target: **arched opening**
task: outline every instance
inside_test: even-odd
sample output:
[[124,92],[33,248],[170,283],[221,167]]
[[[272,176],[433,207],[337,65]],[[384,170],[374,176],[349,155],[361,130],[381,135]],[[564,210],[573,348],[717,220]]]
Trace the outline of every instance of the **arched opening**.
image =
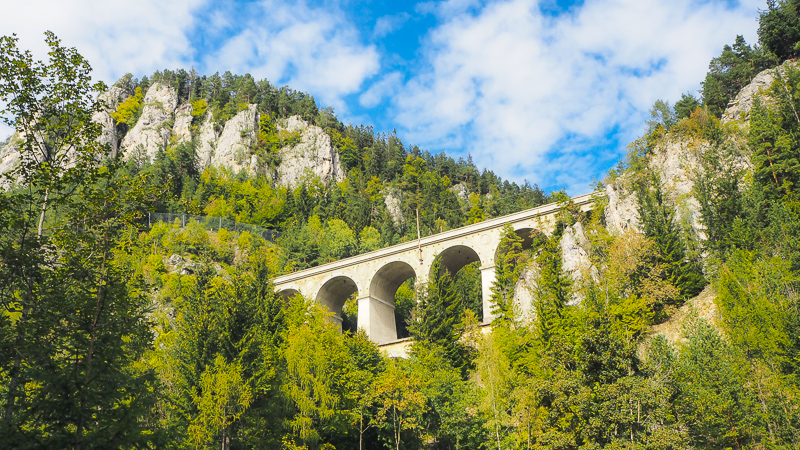
[[[472,248],[462,245],[457,245],[444,250],[440,255],[443,267],[453,276],[453,288],[456,295],[460,297],[465,308],[474,312],[480,321],[484,319],[483,291],[482,287],[481,262],[479,255]],[[435,274],[431,273],[429,277],[440,276],[443,274]]]
[[534,228],[523,228],[515,230],[516,234],[522,239],[522,250],[528,250],[532,248],[534,232]]
[[346,276],[336,276],[325,283],[320,289],[317,295],[317,301],[330,310],[333,314],[333,319],[337,324],[341,325],[343,321],[342,314],[342,309],[349,298],[358,291],[357,285],[353,280]]
[[442,264],[452,275],[454,275],[468,264],[477,262],[480,263],[480,258],[476,252],[472,248],[462,245],[455,245],[457,246],[450,247],[440,253]]
[[409,337],[407,329],[414,303],[413,293],[414,284],[416,279],[416,273],[410,264],[400,261],[395,261],[384,266],[373,276],[370,288],[370,297],[386,303],[394,305],[394,311],[395,333],[397,338]]
[[287,288],[289,289],[284,289],[278,292],[278,293],[284,300],[288,300],[299,294],[298,290],[291,288]]

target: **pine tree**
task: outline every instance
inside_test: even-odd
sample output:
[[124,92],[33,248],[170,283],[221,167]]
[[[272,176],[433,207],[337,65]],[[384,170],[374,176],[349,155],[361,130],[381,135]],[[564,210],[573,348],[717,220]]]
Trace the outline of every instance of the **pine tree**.
[[675,213],[673,208],[665,202],[660,184],[656,177],[652,175],[651,180],[652,190],[642,186],[637,193],[639,213],[646,238],[653,239],[657,253],[655,264],[664,264],[666,278],[680,291],[683,301],[698,294],[707,283],[703,275],[702,270],[698,263],[687,258],[685,245],[674,220]]
[[492,312],[499,318],[510,320],[515,319],[513,300],[514,302],[514,290],[519,279],[521,271],[520,261],[522,254],[522,239],[513,229],[507,222],[501,230],[501,239],[496,255],[495,280],[492,286],[492,301],[495,306]]
[[442,265],[441,258],[437,257],[432,265],[430,279],[425,290],[421,294],[414,312],[414,319],[409,327],[409,331],[415,342],[424,345],[431,345],[439,347],[453,367],[464,370],[464,375],[471,363],[468,350],[460,340],[463,333],[464,308],[462,299],[456,295],[452,276],[446,268]]

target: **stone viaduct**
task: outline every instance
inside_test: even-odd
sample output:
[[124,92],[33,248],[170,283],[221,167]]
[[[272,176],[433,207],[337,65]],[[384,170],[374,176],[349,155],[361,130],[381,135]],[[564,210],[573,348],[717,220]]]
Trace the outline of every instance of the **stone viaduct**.
[[[277,291],[287,298],[299,293],[324,305],[334,313],[333,319],[341,323],[341,311],[346,300],[356,293],[358,305],[357,314],[358,329],[363,329],[372,341],[378,344],[384,344],[397,340],[394,299],[397,290],[408,278],[415,277],[417,285],[427,282],[434,258],[441,254],[443,265],[453,274],[469,263],[480,261],[483,307],[483,323],[492,323],[491,287],[495,279],[495,256],[501,237],[501,228],[508,222],[523,239],[523,247],[530,247],[530,230],[539,229],[547,234],[551,233],[559,207],[554,203],[546,205],[500,217],[348,258],[277,277],[273,280]],[[590,210],[593,204],[592,193],[572,198],[572,201],[583,210]]]

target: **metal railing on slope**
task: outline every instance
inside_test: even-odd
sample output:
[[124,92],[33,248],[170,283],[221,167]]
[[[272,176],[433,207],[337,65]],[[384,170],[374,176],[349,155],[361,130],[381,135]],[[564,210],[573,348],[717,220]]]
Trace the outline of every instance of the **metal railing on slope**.
[[213,231],[223,228],[229,231],[241,232],[246,231],[254,235],[257,235],[268,241],[273,242],[280,237],[281,233],[275,230],[255,225],[238,222],[227,218],[207,216],[199,216],[187,214],[163,213],[148,213],[148,226],[151,227],[153,223],[162,222],[173,225],[178,220],[182,229],[193,220],[208,230]]

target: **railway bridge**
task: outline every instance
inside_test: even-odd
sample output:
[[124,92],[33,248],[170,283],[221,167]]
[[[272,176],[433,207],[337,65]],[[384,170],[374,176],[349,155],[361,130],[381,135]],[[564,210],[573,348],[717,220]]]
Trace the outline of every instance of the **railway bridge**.
[[[530,231],[537,229],[547,234],[552,232],[559,207],[556,202],[538,207],[459,228],[277,277],[273,280],[277,291],[287,298],[299,293],[324,305],[333,313],[333,319],[341,324],[341,312],[346,300],[356,293],[357,301],[357,324],[376,344],[384,344],[397,340],[394,299],[397,289],[409,278],[416,277],[417,286],[428,281],[434,257],[441,255],[443,265],[453,274],[469,263],[480,262],[484,323],[492,323],[491,288],[495,279],[495,255],[501,239],[501,228],[508,222],[523,239],[523,247],[531,247]],[[591,193],[571,199],[581,210],[591,210],[593,202]]]

